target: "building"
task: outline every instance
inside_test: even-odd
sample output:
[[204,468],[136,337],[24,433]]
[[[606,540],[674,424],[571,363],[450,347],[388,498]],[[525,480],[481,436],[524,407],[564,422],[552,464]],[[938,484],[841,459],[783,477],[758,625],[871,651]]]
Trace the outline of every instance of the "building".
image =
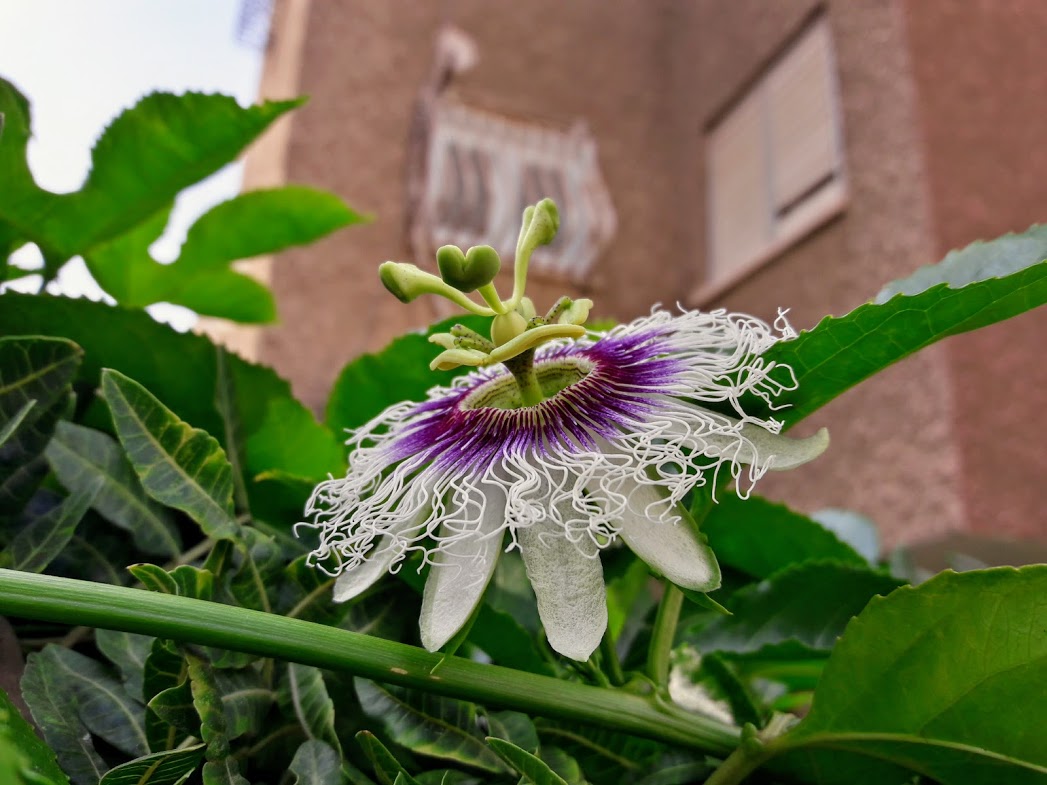
[[[494,120],[569,135],[573,127],[592,141],[613,211],[593,212],[596,257],[581,271],[552,264],[535,291],[537,301],[573,291],[594,298],[598,314],[630,319],[657,302],[731,308],[771,319],[784,306],[796,328],[812,327],[825,314],[843,314],[873,297],[884,283],[940,258],[948,249],[1047,219],[1047,72],[1040,61],[1040,43],[1047,32],[1047,5],[1026,0],[967,0],[963,3],[904,0],[619,0],[442,1],[277,0],[264,85],[265,96],[310,95],[311,101],[251,155],[249,186],[289,180],[331,189],[376,218],[308,248],[286,252],[270,269],[283,323],[258,337],[257,356],[291,378],[299,395],[318,411],[344,362],[442,314],[419,301],[406,308],[382,291],[373,269],[384,259],[412,260],[426,239],[418,240],[418,201],[425,193],[425,140],[433,138],[432,101],[445,101]],[[1047,410],[1047,365],[1034,360],[1047,326],[1043,311],[927,349],[827,406],[810,425],[829,425],[835,440],[829,454],[800,471],[764,479],[760,492],[806,510],[843,506],[871,515],[892,544],[959,530],[1028,538],[1046,534]],[[481,177],[485,153],[455,163],[460,177]],[[468,36],[441,49],[447,24]],[[474,199],[490,199],[463,180],[453,187]],[[459,228],[479,220],[470,212],[454,219]]]

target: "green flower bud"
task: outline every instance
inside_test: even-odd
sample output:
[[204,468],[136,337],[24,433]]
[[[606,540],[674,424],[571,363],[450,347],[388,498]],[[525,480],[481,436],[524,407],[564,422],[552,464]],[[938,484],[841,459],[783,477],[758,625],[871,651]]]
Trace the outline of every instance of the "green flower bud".
[[501,262],[497,253],[491,246],[476,246],[471,248],[464,254],[457,246],[450,245],[439,248],[436,255],[438,268],[444,281],[462,292],[471,292],[491,282],[499,271]]
[[491,330],[491,336],[496,346],[500,346],[512,340],[523,333],[527,328],[527,320],[520,314],[514,311],[496,316],[492,321]]
[[434,276],[421,270],[412,264],[388,261],[379,266],[379,277],[386,289],[402,302],[408,303],[422,294],[429,293],[437,293],[443,286],[442,281]]

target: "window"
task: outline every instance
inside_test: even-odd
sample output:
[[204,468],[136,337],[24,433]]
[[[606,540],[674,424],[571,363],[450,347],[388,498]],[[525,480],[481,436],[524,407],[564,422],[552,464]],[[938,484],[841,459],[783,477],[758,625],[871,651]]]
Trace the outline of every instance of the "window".
[[834,61],[828,24],[822,17],[791,45],[752,88],[709,132],[707,143],[708,189],[708,283],[729,283],[774,256],[842,210],[847,200]]
[[490,244],[498,250],[504,264],[511,267],[523,208],[547,196],[555,199],[561,214],[561,228],[553,243],[534,252],[531,268],[534,272],[584,282],[596,258],[613,236],[617,220],[597,164],[596,143],[582,125],[562,131],[516,122],[440,98],[434,107],[428,144],[422,205],[415,220],[426,243],[434,248],[449,243],[465,248],[477,244]]

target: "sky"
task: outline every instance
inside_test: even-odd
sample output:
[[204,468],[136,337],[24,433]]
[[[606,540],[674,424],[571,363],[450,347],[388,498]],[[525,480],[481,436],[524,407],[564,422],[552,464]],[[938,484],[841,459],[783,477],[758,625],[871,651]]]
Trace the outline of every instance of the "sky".
[[[254,42],[241,41],[237,33],[242,6],[267,7],[265,0],[0,0],[0,76],[14,83],[30,100],[33,126],[28,155],[31,170],[40,186],[59,193],[77,190],[85,180],[90,164],[90,149],[102,130],[118,113],[152,91],[184,92],[188,90],[225,93],[245,105],[255,102],[261,71],[263,50]],[[242,166],[237,162],[180,196],[167,230],[152,248],[160,261],[174,260],[189,225],[204,211],[239,192]],[[103,296],[79,259],[67,264],[54,290],[70,295]],[[152,315],[182,330],[194,325],[196,316],[178,306],[151,306]],[[39,266],[41,257],[34,247],[25,247],[13,259],[22,267]],[[36,292],[39,276],[20,280],[14,287]]]

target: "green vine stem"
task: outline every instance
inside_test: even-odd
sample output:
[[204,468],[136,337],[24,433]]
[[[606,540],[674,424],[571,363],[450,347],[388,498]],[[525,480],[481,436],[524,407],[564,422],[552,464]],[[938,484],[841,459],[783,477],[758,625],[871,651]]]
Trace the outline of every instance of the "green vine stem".
[[649,678],[660,688],[665,688],[668,682],[670,664],[669,661],[684,598],[682,591],[669,581],[663,581],[664,591],[657,611],[649,646],[646,671]]
[[620,690],[599,688],[426,651],[415,647],[300,620],[210,602],[111,585],[0,569],[0,613],[24,618],[113,629],[240,651],[349,673],[384,682],[539,715],[584,722],[695,749],[721,757],[735,750],[741,734],[737,728]]

